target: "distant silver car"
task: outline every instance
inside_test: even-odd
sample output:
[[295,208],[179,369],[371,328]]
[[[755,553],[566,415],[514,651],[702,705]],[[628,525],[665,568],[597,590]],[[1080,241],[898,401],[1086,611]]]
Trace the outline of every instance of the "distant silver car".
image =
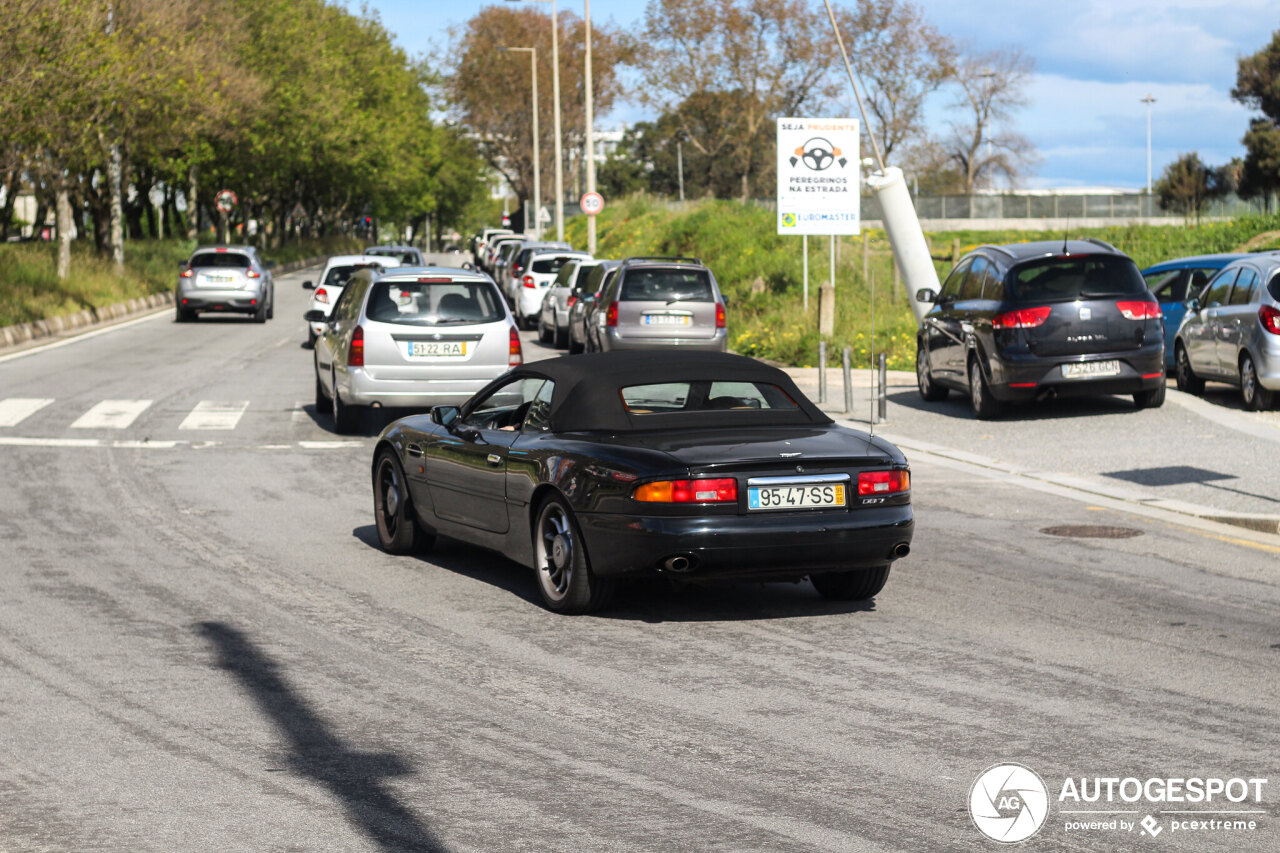
[[394,245],[382,245],[366,248],[362,254],[369,256],[395,258],[401,266],[412,266],[417,267],[424,266],[425,262],[422,252],[417,247]]
[[191,322],[200,314],[208,311],[250,314],[256,322],[264,323],[274,315],[274,286],[271,271],[274,263],[262,261],[254,247],[242,245],[204,247],[197,249],[187,261],[180,263],[180,272],[175,290],[175,322]]
[[614,277],[589,313],[587,351],[611,351],[676,347],[680,348],[724,352],[727,344],[727,298],[720,291],[711,271],[695,258],[667,258],[635,257],[623,261]]
[[538,317],[539,342],[549,343],[558,348],[567,347],[569,342],[569,326],[572,307],[577,300],[574,290],[579,281],[585,282],[594,266],[600,262],[592,258],[580,259],[575,258],[564,264],[554,280],[546,291]]
[[1201,296],[1187,300],[1187,311],[1175,336],[1175,368],[1179,389],[1191,393],[1202,393],[1206,379],[1239,386],[1244,407],[1256,411],[1275,407],[1280,391],[1280,251],[1254,255],[1232,262],[1210,280]]
[[328,318],[315,309],[304,315],[308,322],[324,322],[324,330],[314,345],[315,403],[317,412],[332,412],[337,433],[348,433],[356,430],[366,406],[428,409],[441,404],[458,405],[470,398],[483,386],[523,360],[518,331],[503,299],[488,276],[451,268],[394,269],[385,273],[369,267],[352,275]]
[[561,249],[547,250],[536,249],[528,253],[514,302],[514,309],[518,321],[526,330],[537,327],[545,295],[556,280],[561,268],[571,261],[580,261],[591,257],[588,253]]
[[580,276],[570,296],[569,309],[569,326],[568,349],[571,354],[581,353],[587,349],[590,338],[590,332],[594,327],[594,314],[599,300],[608,288],[621,265],[621,261],[613,260],[597,260],[584,278]]

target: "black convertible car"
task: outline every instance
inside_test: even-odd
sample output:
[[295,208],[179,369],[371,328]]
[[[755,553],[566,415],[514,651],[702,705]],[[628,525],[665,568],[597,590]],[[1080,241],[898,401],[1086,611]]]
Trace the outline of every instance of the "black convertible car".
[[556,358],[519,366],[485,387],[461,408],[445,406],[391,423],[380,435],[373,456],[372,480],[377,531],[382,548],[396,554],[430,546],[437,533],[496,550],[536,571],[541,594],[548,608],[563,613],[585,612],[605,605],[617,577],[661,573],[690,577],[796,581],[808,576],[823,597],[845,600],[869,599],[883,589],[892,561],[908,554],[914,526],[908,466],[903,454],[887,441],[836,425],[803,396],[786,373],[742,356],[696,352],[616,352]]

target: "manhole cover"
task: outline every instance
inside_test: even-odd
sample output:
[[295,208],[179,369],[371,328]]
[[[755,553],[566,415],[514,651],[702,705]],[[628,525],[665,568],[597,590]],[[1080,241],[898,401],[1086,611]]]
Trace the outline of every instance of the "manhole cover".
[[1142,535],[1143,531],[1137,529],[1124,527],[1096,525],[1064,525],[1042,528],[1040,532],[1048,535],[1064,537],[1117,539],[1130,538]]

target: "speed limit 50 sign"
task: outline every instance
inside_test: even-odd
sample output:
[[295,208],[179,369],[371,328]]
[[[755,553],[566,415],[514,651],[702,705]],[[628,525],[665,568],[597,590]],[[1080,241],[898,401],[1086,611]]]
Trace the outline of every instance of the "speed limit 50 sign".
[[583,195],[580,201],[580,206],[583,213],[593,216],[600,213],[604,207],[604,200],[600,194],[592,192],[588,192]]

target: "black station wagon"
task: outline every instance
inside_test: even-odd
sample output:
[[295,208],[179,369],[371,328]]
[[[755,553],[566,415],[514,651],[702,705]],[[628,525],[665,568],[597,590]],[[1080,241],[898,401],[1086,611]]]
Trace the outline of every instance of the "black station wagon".
[[927,288],[917,292],[918,301],[935,304],[923,319],[917,334],[917,381],[924,400],[942,401],[951,389],[967,394],[975,416],[986,419],[998,416],[1006,403],[1035,401],[1061,396],[1128,394],[1138,409],[1161,406],[1165,395],[1164,347],[1161,310],[1132,259],[1102,240],[1087,239],[981,246],[962,258],[944,282],[940,295]]

